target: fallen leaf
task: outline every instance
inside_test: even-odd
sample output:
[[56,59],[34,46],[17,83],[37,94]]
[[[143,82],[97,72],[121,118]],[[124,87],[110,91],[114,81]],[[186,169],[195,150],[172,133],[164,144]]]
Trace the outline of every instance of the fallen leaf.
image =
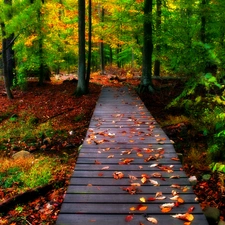
[[161,178],[162,176],[162,174],[158,172],[153,173],[151,176],[157,178]]
[[147,178],[146,177],[142,177],[141,181],[143,184],[147,182]]
[[179,179],[181,177],[178,175],[174,175],[170,176],[170,179]]
[[102,170],[108,170],[109,168],[109,166],[106,166],[101,169]]
[[95,164],[98,165],[102,164],[101,163],[100,161],[96,160],[95,159]]
[[172,208],[176,205],[173,203],[165,203],[160,206],[161,210],[163,208]]
[[143,166],[139,166],[139,169],[143,169]]
[[176,188],[180,189],[181,187],[181,186],[177,184],[173,184],[169,187]]
[[141,184],[139,183],[131,183],[131,186],[141,186]]
[[166,208],[161,208],[161,212],[164,213],[170,212],[172,209],[172,207],[164,207]]
[[149,178],[150,183],[154,185],[155,186],[160,186],[160,185],[157,181],[150,179]]
[[179,161],[179,158],[177,157],[172,157],[171,160],[178,161]]
[[143,197],[141,197],[140,200],[142,202],[146,202],[146,199]]
[[189,187],[183,187],[182,190],[183,192],[187,192],[189,189]]
[[194,216],[193,215],[189,213],[184,213],[186,214],[180,214],[172,215],[172,217],[177,218],[184,221],[189,222],[193,221],[194,220]]
[[125,155],[126,154],[130,155],[132,152],[132,150],[125,150],[127,151],[122,151],[121,155]]
[[114,180],[115,179],[122,179],[124,176],[125,175],[121,172],[117,172],[117,171],[113,173]]
[[154,197],[150,197],[146,200],[149,201],[155,201],[157,199]]
[[153,164],[148,167],[157,167],[159,165],[157,164]]
[[193,205],[191,208],[190,206],[187,212],[190,213],[194,211],[195,207]]
[[115,155],[110,155],[106,158],[113,158],[114,156]]
[[108,136],[112,138],[113,137],[115,137],[115,133],[108,133]]
[[183,200],[180,196],[177,200],[177,201],[179,204],[183,204],[185,202],[184,199]]
[[166,196],[160,196],[155,198],[157,200],[162,200],[166,199]]
[[125,221],[128,222],[132,220],[133,219],[133,215],[128,215],[125,217]]
[[139,204],[136,208],[136,210],[141,211],[145,211],[148,207],[148,206],[140,204],[140,206]]
[[138,178],[132,175],[128,175],[131,180],[137,180]]
[[119,162],[120,165],[127,164],[129,164],[135,160],[133,159],[125,159],[121,162]]
[[162,196],[162,192],[156,192],[155,197],[157,197]]
[[135,211],[136,209],[136,207],[130,207],[130,211]]
[[138,152],[137,155],[139,157],[143,157],[143,154]]
[[98,173],[98,176],[101,177],[105,174],[102,173]]
[[157,224],[158,223],[157,219],[156,219],[152,217],[146,217],[146,220],[153,223],[153,224]]

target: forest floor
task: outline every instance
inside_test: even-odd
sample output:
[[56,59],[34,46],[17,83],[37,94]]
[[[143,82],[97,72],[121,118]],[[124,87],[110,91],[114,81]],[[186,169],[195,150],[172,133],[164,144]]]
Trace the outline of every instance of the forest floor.
[[[51,138],[51,146],[32,146],[28,143],[20,142],[12,143],[8,141],[6,150],[0,152],[1,157],[11,157],[13,153],[21,149],[31,151],[35,156],[54,157],[56,161],[62,160],[61,156],[66,154],[68,159],[63,168],[64,172],[58,172],[53,179],[62,181],[59,183],[55,183],[38,188],[39,195],[32,195],[37,190],[30,190],[30,194],[26,195],[22,195],[12,188],[8,190],[4,189],[0,186],[0,198],[5,200],[0,203],[0,212],[4,211],[7,213],[0,213],[0,224],[22,225],[23,224],[35,225],[42,224],[51,225],[55,224],[66,189],[69,183],[70,176],[75,166],[78,149],[84,138],[97,100],[101,90],[101,86],[115,86],[128,85],[135,88],[139,83],[139,79],[131,79],[130,75],[127,80],[121,72],[122,79],[118,78],[113,75],[100,75],[96,73],[92,75],[90,83],[90,92],[87,96],[78,97],[74,96],[76,81],[73,76],[59,76],[52,79],[52,81],[40,87],[35,81],[29,81],[27,91],[22,91],[16,88],[13,92],[15,98],[11,101],[7,99],[4,90],[3,82],[0,82],[0,115],[10,112],[10,116],[14,115],[18,115],[25,110],[27,115],[32,115],[38,118],[38,124],[50,121],[55,130],[64,130],[63,136],[59,133]],[[182,112],[171,110],[165,108],[168,103],[182,91],[183,83],[179,80],[172,79],[170,80],[155,80],[154,83],[158,90],[155,94],[145,94],[140,96],[151,113],[162,126],[168,135],[175,143],[175,148],[178,152],[183,154],[183,162],[184,168],[188,176],[196,176],[199,182],[193,187],[196,194],[202,207],[210,206],[219,208],[221,212],[221,219],[224,220],[225,216],[225,204],[224,197],[221,192],[221,182],[216,174],[211,173],[206,161],[206,142],[203,136],[194,130],[192,130],[192,126],[187,121],[177,120],[171,123],[164,123],[169,118],[183,118]],[[201,177],[205,174],[211,174],[210,179],[204,181]],[[199,153],[194,153],[193,146]]]

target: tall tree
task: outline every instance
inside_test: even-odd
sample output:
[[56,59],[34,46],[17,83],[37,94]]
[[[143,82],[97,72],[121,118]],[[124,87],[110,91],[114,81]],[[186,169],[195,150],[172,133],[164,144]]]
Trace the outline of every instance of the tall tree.
[[[103,38],[101,38],[100,43],[100,64],[101,74],[104,75],[105,73],[105,60],[104,49],[104,45]],[[99,11],[100,21],[102,25],[104,22],[104,17],[105,11],[104,7],[100,7],[99,5]]]
[[83,95],[88,93],[88,89],[87,84],[85,71],[86,73],[85,66],[86,68],[85,63],[85,1],[83,0],[78,0],[78,13],[79,11],[78,22],[79,40],[79,53],[78,72],[78,82],[76,90],[76,95],[78,96]]
[[86,80],[86,84],[88,88],[89,85],[90,76],[91,68],[91,59],[92,43],[92,9],[91,11],[92,5],[92,0],[89,0],[88,11],[88,21],[89,25],[88,30],[88,58],[87,65]]
[[[7,95],[7,96],[9,99],[13,99],[13,95],[11,91],[11,87],[13,83],[15,63],[14,58],[14,52],[12,48],[14,40],[14,35],[13,33],[6,36],[6,25],[5,21],[2,21],[1,23],[2,37],[2,53],[3,67],[3,71],[5,87]],[[12,18],[11,5],[12,7],[12,0],[4,0],[4,4],[11,6],[7,9],[6,13],[6,17],[4,17],[8,20]]]
[[141,82],[139,86],[139,92],[150,91],[148,92],[153,92],[152,77],[152,57],[153,49],[152,30],[152,0],[145,0],[144,3],[144,20],[143,27],[144,31],[143,44],[143,53],[142,69],[142,73]]
[[161,19],[162,13],[162,0],[157,0],[156,5],[156,35],[157,39],[156,50],[156,58],[154,66],[154,75],[156,76],[160,76],[160,53],[161,45],[160,47],[161,30],[161,23],[162,17]]

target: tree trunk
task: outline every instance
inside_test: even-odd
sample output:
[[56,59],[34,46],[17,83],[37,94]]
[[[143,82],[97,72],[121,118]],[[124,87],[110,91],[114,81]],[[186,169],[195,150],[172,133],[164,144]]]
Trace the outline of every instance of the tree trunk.
[[91,8],[92,6],[92,2],[93,1],[89,0],[88,13],[88,21],[89,25],[88,40],[88,59],[87,66],[86,83],[88,89],[89,84],[91,69],[91,59],[92,43],[92,39],[91,41],[92,37],[92,12]]
[[202,42],[202,43],[206,43],[206,10],[207,0],[202,0],[201,5],[202,10],[201,21],[201,29],[200,36],[201,36],[200,38]]
[[143,47],[143,53],[142,72],[141,83],[139,86],[139,92],[142,92],[147,91],[152,92],[154,91],[152,83],[152,55],[153,51],[152,34],[152,0],[145,0],[144,5],[144,22],[143,26],[144,30]]
[[79,39],[79,54],[78,73],[78,82],[76,91],[76,95],[79,96],[86,94],[87,94],[88,90],[85,78],[85,1],[83,0],[78,0],[79,22],[78,20]]
[[7,45],[8,43],[7,38],[4,38],[5,34],[4,28],[5,30],[5,24],[3,23],[1,23],[2,34],[3,38],[2,43],[2,52],[3,68],[4,82],[7,95],[7,96],[9,99],[13,99],[13,95],[10,88],[11,87],[9,75],[9,67],[8,63],[10,60],[10,55],[7,54]]
[[154,75],[156,76],[160,76],[160,53],[161,47],[159,42],[160,42],[159,40],[161,36],[161,17],[162,11],[161,13],[162,4],[162,0],[157,0],[157,4],[155,5],[157,5],[156,14],[156,34],[157,38],[156,51],[156,58],[154,66]]
[[[104,42],[103,38],[101,38],[100,47],[99,45],[100,51],[100,64],[101,74],[104,75],[105,73],[105,62],[104,47]],[[100,11],[100,21],[103,22],[104,22],[104,9],[102,6],[102,9]]]
[[[40,7],[38,10],[38,46],[39,62],[39,85],[43,85],[45,76],[44,73],[44,68],[43,51],[43,40],[42,29],[41,12],[41,4]],[[44,0],[41,0],[42,4],[44,4]]]
[[[9,99],[13,99],[13,95],[10,88],[11,88],[13,84],[14,74],[15,63],[14,58],[14,52],[12,48],[14,40],[14,34],[10,34],[8,37],[4,37],[6,36],[5,27],[5,21],[1,22],[2,38],[2,53],[3,69],[4,81],[6,92],[7,92],[7,96]],[[8,6],[12,7],[12,0],[4,0],[4,4],[8,5]],[[12,18],[12,14],[11,10],[9,10],[7,15],[6,20]]]

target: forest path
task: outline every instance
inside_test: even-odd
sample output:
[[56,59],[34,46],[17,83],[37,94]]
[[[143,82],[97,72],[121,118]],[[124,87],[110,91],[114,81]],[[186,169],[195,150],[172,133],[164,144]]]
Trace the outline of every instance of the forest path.
[[[121,225],[125,224],[136,225],[141,225],[155,223],[162,225],[180,225],[184,224],[199,225],[209,225],[199,205],[195,200],[196,197],[174,149],[173,145],[169,139],[151,115],[135,92],[126,87],[118,88],[108,87],[104,87],[99,98],[89,126],[88,132],[84,141],[63,203],[56,224],[59,225],[85,225],[89,224],[108,225]],[[174,218],[175,215],[183,218]]]

